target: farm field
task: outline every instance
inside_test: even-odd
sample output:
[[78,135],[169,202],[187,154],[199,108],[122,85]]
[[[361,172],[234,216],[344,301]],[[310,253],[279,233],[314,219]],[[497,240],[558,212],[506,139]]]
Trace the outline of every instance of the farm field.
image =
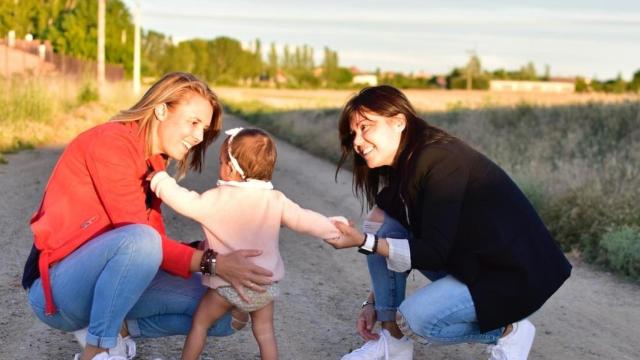
[[[565,94],[526,92],[503,92],[452,90],[404,90],[410,100],[419,111],[443,111],[461,108],[482,108],[512,106],[524,103],[545,106],[571,104],[578,104],[592,102],[618,102],[628,100],[640,100],[640,94],[625,94],[621,95],[598,93],[579,94],[575,93]],[[304,90],[222,87],[214,87],[214,89],[224,100],[236,103],[241,102],[258,102],[272,108],[284,110],[330,108],[340,108],[356,90]]]

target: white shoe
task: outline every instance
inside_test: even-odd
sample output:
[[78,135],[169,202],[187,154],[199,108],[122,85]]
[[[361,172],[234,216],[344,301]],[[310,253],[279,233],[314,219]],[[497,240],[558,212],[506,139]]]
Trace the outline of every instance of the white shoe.
[[[123,337],[118,333],[117,342],[115,347],[108,350],[108,355],[113,356],[120,356],[125,358],[125,360],[130,360],[134,358],[136,354],[136,345],[134,340],[129,336]],[[74,336],[83,349],[86,347],[86,337],[88,333],[88,328],[84,328],[73,332]]]
[[535,327],[529,320],[525,319],[512,324],[513,327],[511,332],[506,336],[499,339],[497,345],[489,346],[487,350],[491,355],[489,360],[526,360],[530,351],[535,335]]
[[109,355],[114,356],[123,356],[126,360],[130,360],[134,358],[136,354],[136,344],[134,340],[129,336],[123,337],[118,334],[117,343],[115,347],[108,350]]
[[379,340],[371,340],[367,342],[361,347],[342,357],[341,360],[413,360],[413,342],[404,335],[402,339],[397,339],[390,335],[388,331],[384,329],[381,330]]
[[[94,356],[91,360],[127,360],[127,358],[122,356],[114,356],[110,355],[106,352],[102,352]],[[74,360],[80,360],[82,357],[81,353],[78,353],[74,355]]]

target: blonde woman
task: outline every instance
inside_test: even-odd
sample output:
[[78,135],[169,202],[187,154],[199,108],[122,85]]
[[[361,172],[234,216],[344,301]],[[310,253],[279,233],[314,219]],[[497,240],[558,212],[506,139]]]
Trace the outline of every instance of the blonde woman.
[[[135,354],[134,342],[122,336],[157,337],[188,333],[194,312],[204,292],[198,271],[219,276],[229,282],[243,296],[243,287],[263,292],[261,285],[270,284],[271,272],[254,265],[246,258],[259,255],[260,251],[242,250],[213,258],[203,256],[203,252],[168,237],[165,232],[160,208],[161,202],[149,188],[149,174],[165,168],[168,158],[178,161],[179,176],[183,176],[189,168],[201,171],[206,150],[221,130],[222,109],[217,97],[205,83],[188,73],[170,73],[154,84],[134,106],[121,112],[108,122],[90,129],[76,137],[65,149],[51,175],[40,206],[32,216],[31,225],[34,236],[34,245],[26,264],[23,280],[32,309],[38,318],[51,327],[65,331],[75,331],[86,328],[80,341],[87,341],[83,353],[76,355],[75,360],[131,359]],[[230,314],[226,314],[209,329],[208,335],[225,336],[234,332]]]

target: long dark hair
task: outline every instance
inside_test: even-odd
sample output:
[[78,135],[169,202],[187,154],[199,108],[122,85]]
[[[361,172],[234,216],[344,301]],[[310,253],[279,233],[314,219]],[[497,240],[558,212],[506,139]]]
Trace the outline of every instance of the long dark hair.
[[[400,186],[400,191],[406,192],[408,174],[412,167],[412,156],[416,151],[429,144],[437,142],[446,142],[454,137],[443,130],[429,124],[418,116],[414,108],[405,95],[397,89],[388,85],[368,87],[363,89],[349,100],[344,107],[340,116],[338,126],[342,153],[336,169],[336,176],[349,157],[353,156],[353,191],[364,207],[366,199],[367,208],[371,208],[375,203],[375,197],[382,186],[388,185],[392,177],[396,178]],[[351,130],[351,120],[357,115],[363,116],[368,111],[386,117],[392,117],[402,113],[406,119],[406,124],[401,136],[399,147],[392,165],[372,169],[368,168],[363,158],[354,152],[353,145],[354,136]]]

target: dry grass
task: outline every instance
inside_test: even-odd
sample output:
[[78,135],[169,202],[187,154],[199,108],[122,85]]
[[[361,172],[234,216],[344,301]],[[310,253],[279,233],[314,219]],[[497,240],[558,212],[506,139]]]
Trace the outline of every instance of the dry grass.
[[[408,97],[417,109],[422,112],[441,111],[463,108],[471,109],[510,106],[526,103],[532,105],[548,106],[553,105],[579,104],[591,102],[619,102],[627,100],[640,100],[640,94],[627,94],[621,95],[597,93],[591,94],[563,94],[524,92],[515,92],[511,93],[503,92],[452,90],[404,90]],[[218,87],[214,89],[224,100],[236,103],[247,102],[259,102],[269,107],[281,110],[336,108],[343,106],[346,102],[356,91],[352,90],[301,90],[279,89]]]
[[7,110],[0,114],[0,162],[4,161],[2,154],[36,146],[65,144],[80,132],[106,120],[118,110],[130,105],[134,98],[126,82],[107,84],[102,100],[98,101],[91,94],[96,90],[91,81],[57,77],[40,78],[32,77],[30,78],[17,78],[0,81],[0,87],[5,88],[0,97],[0,106]]

